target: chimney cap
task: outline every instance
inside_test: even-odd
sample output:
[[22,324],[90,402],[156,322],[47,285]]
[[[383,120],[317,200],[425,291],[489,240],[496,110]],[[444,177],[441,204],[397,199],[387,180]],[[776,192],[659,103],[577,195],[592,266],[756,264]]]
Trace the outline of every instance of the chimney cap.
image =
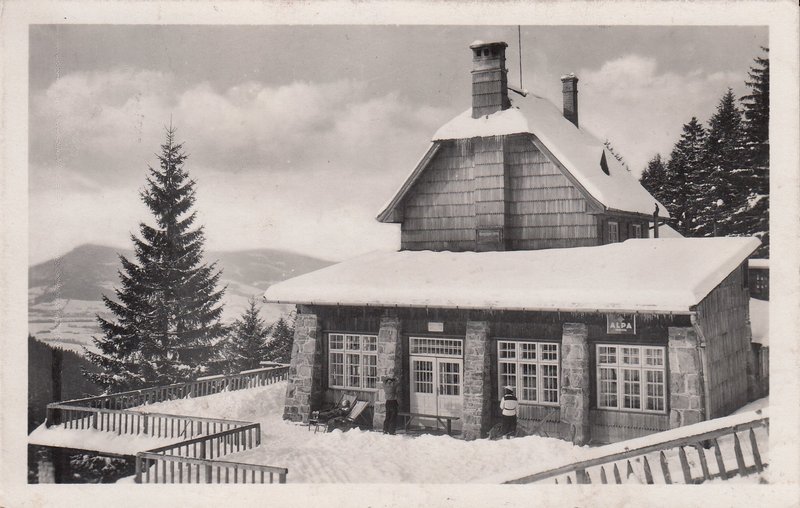
[[475,40],[469,47],[472,49],[476,49],[480,47],[497,46],[508,47],[507,43],[500,41],[490,42],[486,42],[479,40]]
[[562,75],[560,79],[563,83],[563,81],[573,80],[577,82],[578,81],[578,77],[573,73],[569,73],[569,74]]

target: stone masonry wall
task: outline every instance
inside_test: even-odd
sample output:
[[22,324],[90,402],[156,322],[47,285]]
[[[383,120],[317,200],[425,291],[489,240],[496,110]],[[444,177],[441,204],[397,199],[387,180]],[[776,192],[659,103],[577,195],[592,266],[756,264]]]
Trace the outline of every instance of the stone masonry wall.
[[467,440],[477,439],[487,435],[491,421],[491,387],[489,327],[489,323],[482,321],[469,321],[467,325],[464,362],[462,436]]
[[312,406],[316,406],[320,403],[322,394],[322,353],[321,336],[317,316],[313,314],[298,314],[295,323],[295,327],[288,379],[283,419],[294,421],[307,421]]
[[669,340],[668,344],[670,395],[670,429],[699,422],[704,420],[703,407],[703,380],[701,376],[702,366],[697,346],[698,342],[695,330],[690,327],[669,327],[668,332]]
[[562,334],[561,359],[561,388],[560,392],[561,410],[561,421],[568,425],[568,433],[567,438],[572,439],[573,443],[580,445],[586,444],[590,438],[589,412],[590,394],[588,328],[586,324],[570,323],[564,323]]
[[396,377],[399,381],[397,396],[399,401],[403,400],[402,392],[405,385],[402,371],[403,361],[400,330],[402,325],[398,317],[383,317],[380,322],[377,344],[377,371],[379,391],[374,404],[373,429],[382,429],[386,413],[386,402],[381,380],[387,376]]

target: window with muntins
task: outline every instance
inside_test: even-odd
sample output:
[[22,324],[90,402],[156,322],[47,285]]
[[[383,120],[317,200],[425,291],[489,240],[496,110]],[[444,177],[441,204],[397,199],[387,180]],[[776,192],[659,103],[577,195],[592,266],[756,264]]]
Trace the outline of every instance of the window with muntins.
[[632,230],[632,238],[642,238],[642,226],[639,224],[634,224],[631,226]]
[[373,335],[351,334],[332,334],[328,334],[329,344],[328,368],[329,376],[328,382],[330,387],[336,388],[359,389],[377,389],[377,336]]
[[665,362],[665,351],[664,347],[616,345],[596,345],[597,387],[597,407],[601,409],[613,409],[638,412],[666,413]]
[[504,385],[514,387],[517,398],[521,403],[534,403],[544,405],[559,405],[559,343],[520,341],[498,340],[498,384],[501,397]]

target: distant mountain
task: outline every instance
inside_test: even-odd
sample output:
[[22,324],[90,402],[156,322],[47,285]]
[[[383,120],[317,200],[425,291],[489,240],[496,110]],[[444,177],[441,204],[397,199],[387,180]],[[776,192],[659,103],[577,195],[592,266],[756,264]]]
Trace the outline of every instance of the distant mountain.
[[[96,313],[110,318],[102,301],[102,294],[114,298],[114,288],[119,286],[120,254],[133,259],[132,250],[87,244],[78,247],[60,257],[30,267],[28,295],[29,309],[29,332],[42,341],[68,349],[81,351],[81,345],[91,345],[91,336],[99,333],[95,318]],[[333,262],[281,250],[255,249],[235,252],[206,252],[206,259],[211,262],[216,261],[222,271],[221,284],[226,286],[224,320],[230,321],[238,317],[244,310],[250,297],[260,297],[261,293],[274,283],[328,266]],[[262,318],[270,322],[289,312],[291,306],[262,304]]]

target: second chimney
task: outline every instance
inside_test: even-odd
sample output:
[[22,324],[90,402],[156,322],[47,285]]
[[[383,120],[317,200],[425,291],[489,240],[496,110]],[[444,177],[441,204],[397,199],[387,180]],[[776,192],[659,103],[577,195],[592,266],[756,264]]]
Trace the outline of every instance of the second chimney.
[[473,52],[472,89],[472,117],[477,118],[510,108],[510,101],[508,97],[507,72],[505,65],[505,49],[508,45],[504,42],[488,42],[476,41],[469,46]]
[[563,98],[563,116],[571,122],[577,127],[579,126],[578,115],[578,92],[577,87],[578,79],[573,73],[561,77]]

